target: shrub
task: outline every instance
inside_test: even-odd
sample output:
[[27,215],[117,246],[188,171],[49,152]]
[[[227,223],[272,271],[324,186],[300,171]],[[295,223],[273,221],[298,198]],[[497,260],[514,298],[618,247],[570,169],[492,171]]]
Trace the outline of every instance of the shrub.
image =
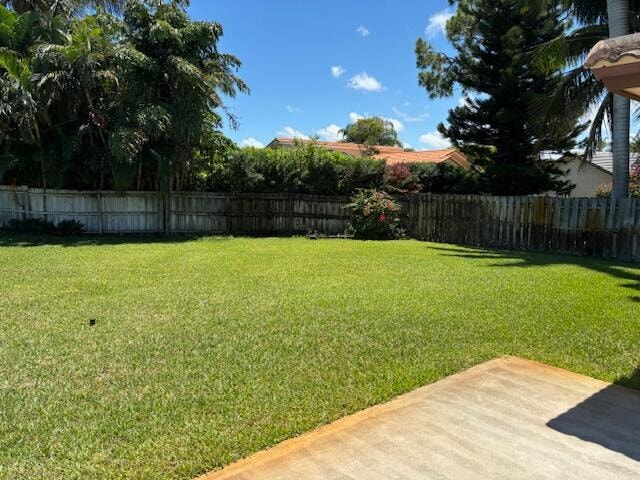
[[384,179],[387,190],[393,193],[415,193],[420,192],[421,188],[417,181],[417,177],[410,169],[409,165],[402,163],[396,163],[394,164],[388,164],[385,171],[385,175]]
[[75,220],[66,220],[62,221],[56,226],[51,222],[42,219],[32,218],[26,219],[13,219],[7,223],[6,230],[16,233],[34,235],[50,235],[73,236],[80,235],[85,232],[85,228],[83,224]]
[[198,188],[202,190],[235,193],[299,193],[325,195],[351,195],[358,189],[378,188],[383,184],[385,161],[368,158],[357,158],[338,152],[327,151],[311,143],[301,144],[289,149],[266,149],[244,148],[214,156],[210,162],[203,164],[203,169],[198,175]]
[[23,234],[46,235],[55,233],[56,229],[55,225],[51,222],[41,219],[29,218],[27,219],[14,219],[8,222],[7,226],[7,230],[16,233]]
[[480,183],[476,172],[463,170],[448,164],[386,164],[384,160],[365,157],[353,157],[344,153],[325,150],[312,141],[297,144],[290,148],[267,149],[245,148],[222,148],[215,150],[198,151],[193,166],[196,173],[191,175],[187,184],[193,190],[235,193],[299,193],[323,195],[353,195],[358,189],[376,189],[396,193],[415,193],[419,192],[473,194],[480,193]]
[[612,184],[602,184],[597,187],[597,189],[595,193],[596,197],[601,198],[609,198],[611,194],[612,190]]
[[65,220],[57,224],[56,230],[56,234],[63,236],[79,236],[85,233],[85,226],[81,222],[74,220]]
[[375,240],[397,238],[400,234],[398,213],[399,209],[398,205],[391,196],[384,192],[373,190],[361,190],[352,198],[352,202],[349,206],[352,211],[352,229],[355,237],[361,239],[377,239]]
[[436,164],[426,163],[416,163],[407,165],[414,176],[421,191],[426,193],[443,194],[480,194],[482,189],[478,174],[474,171],[466,170],[443,163]]

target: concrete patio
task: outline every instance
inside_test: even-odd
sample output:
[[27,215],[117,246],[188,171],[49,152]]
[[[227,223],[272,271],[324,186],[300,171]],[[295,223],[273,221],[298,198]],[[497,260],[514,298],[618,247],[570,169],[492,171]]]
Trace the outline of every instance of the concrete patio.
[[387,403],[363,411],[262,452],[219,471],[202,476],[199,480],[298,479],[569,479],[640,479],[640,392],[614,385],[556,368],[517,358],[501,358],[480,365],[409,393]]

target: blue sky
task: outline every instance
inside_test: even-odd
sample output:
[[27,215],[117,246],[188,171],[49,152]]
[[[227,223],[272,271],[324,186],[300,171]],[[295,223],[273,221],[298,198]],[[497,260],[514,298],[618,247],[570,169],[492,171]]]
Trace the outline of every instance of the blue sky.
[[223,25],[225,33],[220,45],[221,50],[238,56],[244,62],[239,74],[250,86],[252,94],[228,100],[228,104],[241,122],[237,131],[225,126],[225,134],[240,144],[266,145],[276,136],[291,136],[295,132],[309,136],[318,135],[325,140],[334,140],[337,130],[359,116],[377,115],[395,122],[402,142],[416,149],[444,148],[448,145],[436,132],[437,124],[446,119],[447,110],[458,103],[460,95],[449,99],[431,100],[417,83],[414,48],[417,37],[425,37],[439,50],[450,50],[441,28],[450,10],[447,0],[403,0],[397,3],[386,0],[326,0],[322,2],[307,0],[191,0],[190,13],[193,18],[218,21]]

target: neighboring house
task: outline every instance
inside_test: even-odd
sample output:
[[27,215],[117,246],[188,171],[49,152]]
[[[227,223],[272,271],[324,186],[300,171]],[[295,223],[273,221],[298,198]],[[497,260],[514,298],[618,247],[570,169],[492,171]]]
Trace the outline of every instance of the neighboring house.
[[[467,170],[471,168],[471,164],[461,152],[454,148],[439,150],[430,150],[418,151],[406,150],[401,147],[381,146],[376,146],[375,149],[379,152],[372,156],[378,159],[385,159],[389,164],[400,163],[443,163]],[[354,143],[340,142],[332,142],[314,141],[318,146],[326,149],[332,151],[342,152],[355,157],[359,157],[363,156],[363,150],[362,146]],[[308,142],[308,140],[302,140],[287,138],[275,138],[266,148],[291,148],[295,142]]]
[[[567,171],[564,178],[576,186],[569,196],[574,197],[595,197],[598,189],[601,185],[612,185],[613,158],[611,152],[596,152],[590,162],[583,161],[579,158],[573,158],[562,166],[562,169]],[[634,153],[630,160],[630,172],[638,156]],[[558,157],[549,154],[542,157],[545,158],[554,160]]]
[[572,197],[595,197],[599,186],[612,183],[612,173],[596,163],[584,162],[579,158],[573,158],[562,166],[563,170],[566,170],[565,179],[570,181],[575,186],[570,195]]
[[[598,166],[611,173],[613,172],[613,156],[612,152],[608,152],[596,152],[592,158],[591,163]],[[637,153],[632,153],[630,156],[629,167],[631,172],[635,164],[639,157]]]

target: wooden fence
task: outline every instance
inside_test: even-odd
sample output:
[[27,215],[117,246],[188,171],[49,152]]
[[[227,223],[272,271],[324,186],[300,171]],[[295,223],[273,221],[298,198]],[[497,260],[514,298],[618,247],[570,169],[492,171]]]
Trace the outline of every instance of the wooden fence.
[[[165,195],[154,192],[93,192],[33,189],[0,186],[0,227],[15,218],[41,218],[57,223],[65,219],[75,219],[84,224],[90,233],[103,234],[125,233],[290,235],[316,231],[331,235],[343,233],[350,223],[349,199],[344,197],[278,194],[257,194],[235,195],[184,192]],[[640,262],[640,200],[628,199],[617,201],[607,199],[538,197],[501,197],[450,195],[411,195],[398,198],[402,221],[411,237],[431,241],[492,248],[556,252]]]
[[73,219],[82,223],[90,234],[226,234],[290,235],[318,231],[329,234],[344,233],[350,222],[347,198],[305,195],[267,194],[231,195],[213,193],[173,192],[168,196],[155,192],[135,192],[47,190],[0,186],[0,227],[5,225],[12,219],[32,218],[45,219],[57,224],[64,219]]
[[640,262],[640,199],[615,200],[594,198],[526,197],[498,197],[455,195],[416,195],[410,197],[406,206],[406,225],[411,236],[422,240],[501,249],[543,251],[609,258]]

